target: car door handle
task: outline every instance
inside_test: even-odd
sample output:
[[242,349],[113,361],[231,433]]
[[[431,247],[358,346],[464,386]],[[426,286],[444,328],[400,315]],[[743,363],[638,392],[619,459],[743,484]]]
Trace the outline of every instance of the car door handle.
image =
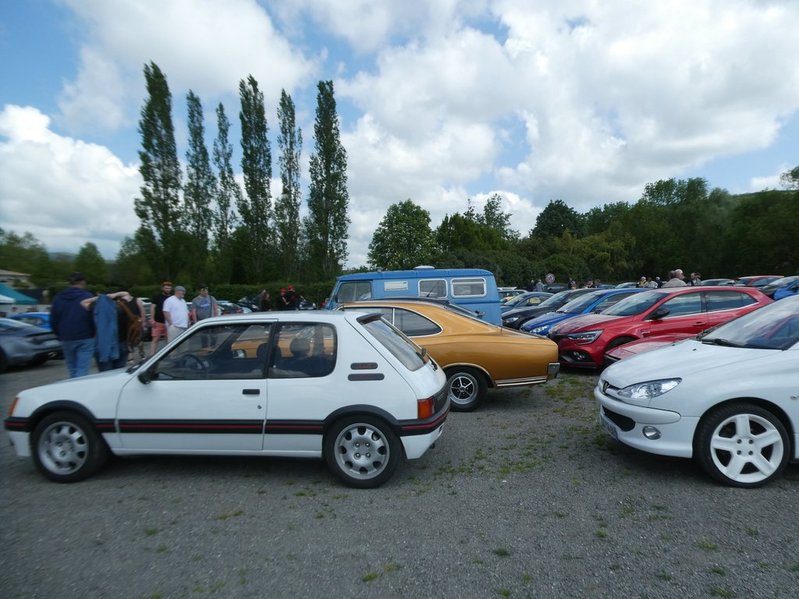
[[259,395],[260,393],[260,389],[243,389],[242,393],[244,394],[242,395]]

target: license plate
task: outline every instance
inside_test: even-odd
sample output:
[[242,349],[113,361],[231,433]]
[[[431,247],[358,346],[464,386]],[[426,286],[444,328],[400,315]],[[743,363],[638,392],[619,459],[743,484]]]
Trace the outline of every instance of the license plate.
[[618,440],[618,431],[614,424],[613,425],[610,421],[603,417],[599,417],[603,426],[608,433],[613,439]]

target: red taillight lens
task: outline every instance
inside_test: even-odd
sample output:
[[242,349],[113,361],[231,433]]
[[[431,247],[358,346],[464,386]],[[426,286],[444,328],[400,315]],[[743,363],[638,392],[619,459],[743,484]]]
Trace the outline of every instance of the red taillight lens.
[[434,398],[430,397],[425,399],[419,400],[417,403],[417,417],[420,419],[426,419],[431,417],[434,413]]
[[10,417],[12,416],[18,401],[18,397],[15,397],[10,406],[8,412],[8,416]]

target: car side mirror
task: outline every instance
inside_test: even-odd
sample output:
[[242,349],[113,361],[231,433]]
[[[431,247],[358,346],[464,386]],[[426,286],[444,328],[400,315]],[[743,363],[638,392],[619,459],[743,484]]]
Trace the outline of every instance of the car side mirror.
[[665,307],[659,307],[649,316],[648,320],[656,320],[661,319],[670,314],[670,310]]
[[150,369],[146,369],[139,373],[138,377],[137,377],[142,384],[149,384],[154,378],[152,373]]

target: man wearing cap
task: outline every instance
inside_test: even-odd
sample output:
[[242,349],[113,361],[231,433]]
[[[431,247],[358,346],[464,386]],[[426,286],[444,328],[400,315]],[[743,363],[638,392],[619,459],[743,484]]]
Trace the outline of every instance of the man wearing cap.
[[189,310],[184,298],[185,290],[184,286],[176,286],[174,294],[166,299],[163,305],[163,314],[167,330],[167,342],[171,341],[189,327]]
[[151,298],[151,312],[150,316],[151,334],[151,356],[157,351],[158,342],[162,338],[167,339],[167,332],[163,312],[163,306],[165,301],[172,293],[172,281],[163,281],[160,292]]
[[95,348],[95,329],[92,317],[86,307],[82,306],[82,300],[94,297],[86,288],[86,279],[80,272],[74,272],[69,279],[70,286],[57,294],[54,298],[50,313],[51,328],[61,342],[64,358],[71,378],[88,375]]

